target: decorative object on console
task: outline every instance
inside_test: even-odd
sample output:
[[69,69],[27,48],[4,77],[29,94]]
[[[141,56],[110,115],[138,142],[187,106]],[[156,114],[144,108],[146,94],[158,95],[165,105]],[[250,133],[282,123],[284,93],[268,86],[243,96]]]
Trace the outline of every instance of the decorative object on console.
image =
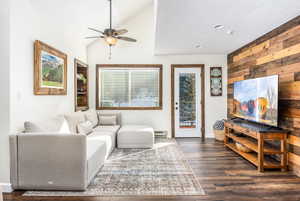
[[64,53],[42,42],[37,40],[34,45],[34,95],[67,95],[67,55]]
[[222,67],[211,67],[210,70],[210,88],[211,96],[222,96]]
[[252,150],[241,144],[237,142],[235,144],[238,151],[241,151],[246,153],[250,153]]
[[74,69],[75,67],[74,74],[74,84],[75,106],[75,111],[79,111],[83,110],[84,111],[89,109],[89,98],[88,100],[89,94],[89,89],[88,84],[89,76],[88,69],[88,65],[84,63],[77,59],[75,59],[74,62]]

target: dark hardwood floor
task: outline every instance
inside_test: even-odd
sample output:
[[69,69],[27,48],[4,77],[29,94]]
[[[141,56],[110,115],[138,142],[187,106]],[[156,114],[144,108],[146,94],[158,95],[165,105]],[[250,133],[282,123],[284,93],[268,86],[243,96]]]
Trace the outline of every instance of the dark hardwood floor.
[[206,196],[169,196],[165,197],[157,196],[151,196],[143,197],[139,196],[131,197],[27,197],[21,196],[23,192],[15,192],[4,196],[5,200],[35,200],[48,201],[52,200],[71,201],[156,201],[160,200],[177,201],[200,201],[204,200],[211,201],[220,201],[224,200],[237,201],[300,201],[300,178],[294,175],[290,172],[282,172],[276,171],[261,173],[257,172],[255,167],[228,149],[224,147],[223,143],[217,142],[211,139],[202,142],[198,139],[179,139],[177,140],[206,193]]

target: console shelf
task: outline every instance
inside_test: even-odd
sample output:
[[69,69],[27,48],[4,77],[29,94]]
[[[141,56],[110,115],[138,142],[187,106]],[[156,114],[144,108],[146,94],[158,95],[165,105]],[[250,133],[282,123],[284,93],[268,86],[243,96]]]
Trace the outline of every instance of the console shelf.
[[[229,148],[256,166],[257,166],[259,171],[262,172],[266,169],[280,169],[283,171],[287,171],[287,150],[286,145],[287,135],[287,131],[281,129],[277,129],[272,127],[262,126],[261,125],[244,121],[235,121],[229,120],[225,122],[225,135],[224,144]],[[237,142],[243,145],[249,149],[254,152],[248,153],[240,151],[236,148],[235,144],[229,141]],[[272,147],[264,142],[270,140],[280,140],[281,144],[279,149]],[[268,157],[272,155],[280,155],[280,162]],[[244,136],[238,136],[234,133],[240,133]]]
[[[244,145],[245,146],[255,152],[258,153],[258,146],[257,141],[250,138],[243,137],[239,137],[233,134],[230,134],[230,132],[227,136],[237,142]],[[280,154],[283,153],[279,150],[275,148],[273,148],[267,145],[265,145],[264,148],[264,153],[267,154]]]
[[[226,145],[229,148],[253,164],[257,166],[259,165],[257,154],[253,153],[248,153],[237,150],[234,144],[232,143],[230,143]],[[269,169],[276,168],[282,168],[281,164],[278,162],[269,158],[265,158],[264,163],[264,167],[267,168],[271,168]]]

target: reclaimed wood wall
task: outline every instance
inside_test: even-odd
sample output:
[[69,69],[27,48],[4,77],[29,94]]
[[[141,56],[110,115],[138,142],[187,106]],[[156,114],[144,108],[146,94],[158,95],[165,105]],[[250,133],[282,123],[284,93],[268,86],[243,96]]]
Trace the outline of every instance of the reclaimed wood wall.
[[294,170],[296,174],[300,176],[300,16],[299,16],[284,24],[254,41],[228,55],[228,116],[231,116],[233,108],[233,83],[237,81],[255,78],[272,75],[279,75],[279,127],[290,130],[289,139],[289,152],[288,156],[290,169]]

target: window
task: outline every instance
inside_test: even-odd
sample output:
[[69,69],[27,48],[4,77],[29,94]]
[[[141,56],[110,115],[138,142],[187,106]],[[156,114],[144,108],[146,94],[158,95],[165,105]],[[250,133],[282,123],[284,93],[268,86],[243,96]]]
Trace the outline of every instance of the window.
[[114,109],[119,110],[126,109],[157,110],[162,109],[162,65],[97,65],[97,97],[96,101],[97,105],[97,109]]

